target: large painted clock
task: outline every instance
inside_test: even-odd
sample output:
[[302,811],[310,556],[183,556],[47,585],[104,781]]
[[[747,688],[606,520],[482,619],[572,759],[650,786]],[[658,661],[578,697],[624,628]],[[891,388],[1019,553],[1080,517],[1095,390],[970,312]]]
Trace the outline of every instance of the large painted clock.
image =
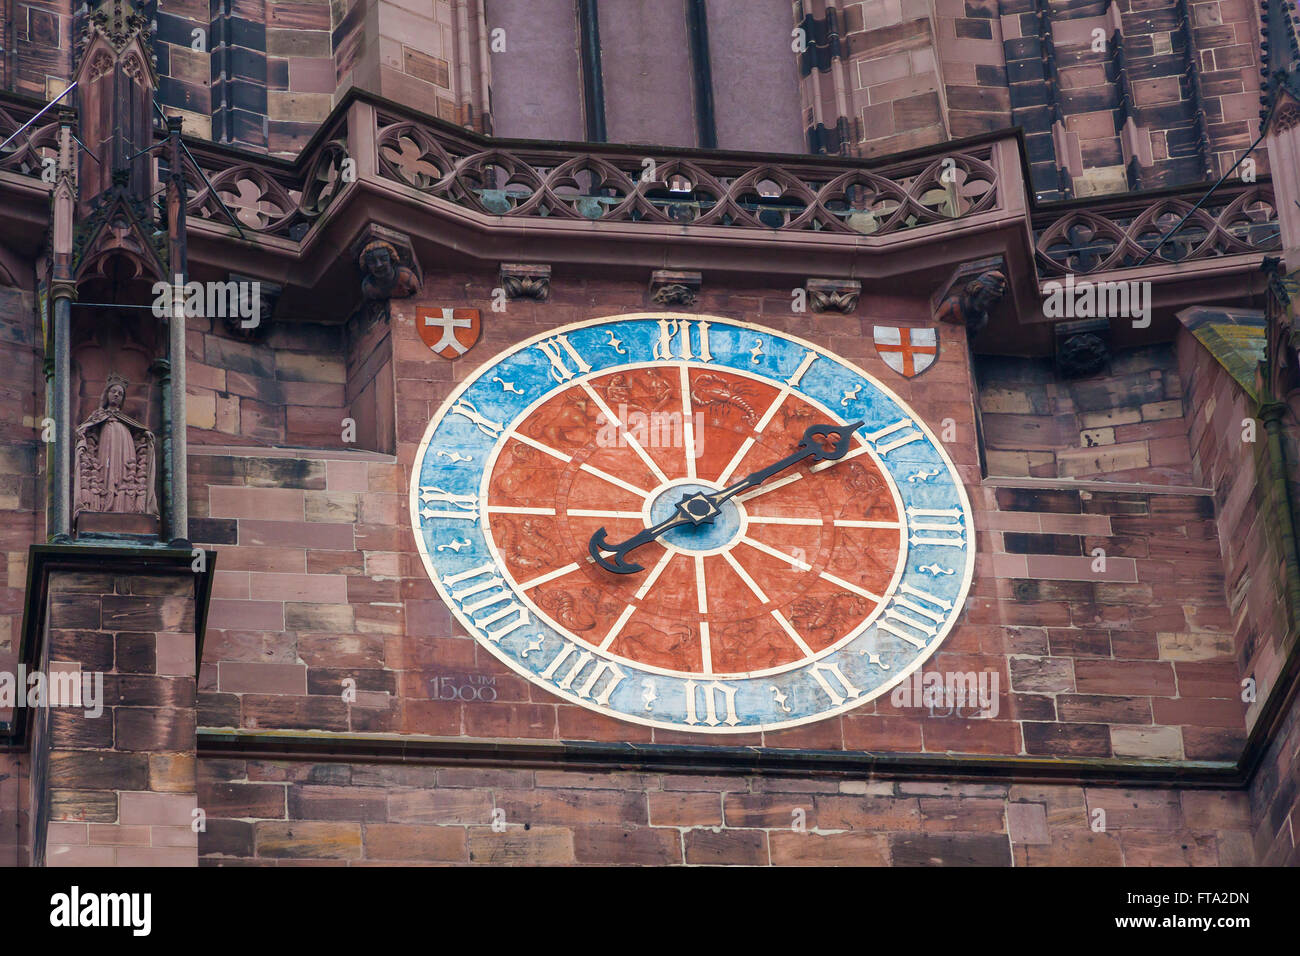
[[889,691],[934,653],[961,610],[972,576],[974,539],[969,502],[954,466],[926,424],[891,391],[861,369],[808,342],[748,323],[716,317],[653,313],[629,315],[557,328],[496,356],[455,390],[430,423],[416,454],[411,483],[411,520],[426,568],[446,604],[472,636],[516,673],[567,701],[634,723],[701,733],[744,733],[794,726],[844,712]]

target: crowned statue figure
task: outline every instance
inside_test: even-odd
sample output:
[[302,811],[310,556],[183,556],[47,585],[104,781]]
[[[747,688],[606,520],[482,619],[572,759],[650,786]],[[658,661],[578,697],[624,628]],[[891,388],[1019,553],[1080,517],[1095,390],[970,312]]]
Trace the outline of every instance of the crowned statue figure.
[[155,490],[155,437],[145,426],[123,412],[128,381],[114,372],[109,375],[98,407],[76,430],[74,505],[74,519],[83,513],[132,514],[158,516]]

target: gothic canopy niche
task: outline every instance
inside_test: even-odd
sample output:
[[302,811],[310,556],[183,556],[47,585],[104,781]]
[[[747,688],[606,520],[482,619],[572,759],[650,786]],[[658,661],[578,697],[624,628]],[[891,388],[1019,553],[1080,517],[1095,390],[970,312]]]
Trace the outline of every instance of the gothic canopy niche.
[[76,81],[80,139],[99,161],[82,153],[79,164],[80,201],[78,213],[85,215],[91,200],[111,189],[116,171],[128,170],[126,188],[132,199],[145,200],[152,191],[152,156],[140,152],[153,143],[153,99],[158,83],[145,20],[129,0],[103,0],[89,17],[79,45],[77,65],[72,78]]

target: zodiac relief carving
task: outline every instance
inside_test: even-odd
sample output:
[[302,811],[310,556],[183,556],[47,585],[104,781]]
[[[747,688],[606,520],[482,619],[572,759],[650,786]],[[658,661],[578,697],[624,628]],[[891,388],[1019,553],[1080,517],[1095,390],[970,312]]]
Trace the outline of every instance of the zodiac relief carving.
[[76,429],[74,507],[74,517],[83,513],[102,513],[159,515],[155,492],[155,437],[145,426],[126,415],[122,410],[128,383],[121,375],[110,374],[101,397],[100,406]]
[[595,628],[597,621],[587,608],[579,606],[577,599],[570,591],[560,589],[540,592],[535,599],[540,608],[553,616],[560,625],[574,632],[588,631]]
[[561,449],[584,445],[590,442],[596,430],[595,417],[597,413],[594,404],[584,394],[569,392],[558,406],[552,407],[539,414],[536,421],[530,422],[526,429],[530,436],[547,444]]
[[509,453],[509,466],[492,480],[492,490],[506,500],[512,502],[524,503],[532,501],[537,487],[550,487],[556,481],[556,470],[545,456],[534,448],[518,441],[511,445]]
[[797,598],[792,607],[791,622],[805,638],[812,637],[820,644],[829,643],[865,617],[871,609],[871,603],[860,596],[842,593],[834,595],[828,599],[811,597]]
[[625,409],[639,411],[649,414],[662,409],[673,400],[673,389],[667,379],[658,369],[640,370],[633,375],[616,373],[603,388],[603,397],[613,410]]
[[788,636],[762,621],[748,620],[715,629],[711,634],[715,667],[729,670],[733,661],[744,661],[743,669],[766,669],[792,660],[790,640]]
[[731,409],[737,411],[745,424],[752,425],[758,420],[758,413],[750,403],[753,396],[753,389],[717,375],[703,374],[696,379],[691,391],[692,399],[697,407],[709,410],[712,425],[720,424]]
[[683,663],[683,655],[690,654],[697,643],[695,628],[688,624],[671,624],[662,630],[651,627],[643,622],[634,622],[625,627],[619,638],[619,646],[621,651],[643,661],[667,668],[680,667]]
[[539,569],[550,564],[560,549],[553,538],[544,521],[527,516],[512,520],[499,516],[495,523],[499,529],[497,536],[500,549],[509,562],[518,567],[526,569]]

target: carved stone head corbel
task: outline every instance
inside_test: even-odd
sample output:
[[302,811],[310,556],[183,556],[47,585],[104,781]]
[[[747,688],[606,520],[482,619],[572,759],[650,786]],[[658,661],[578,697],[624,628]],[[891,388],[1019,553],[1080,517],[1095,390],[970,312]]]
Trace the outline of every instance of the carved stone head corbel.
[[405,298],[418,294],[422,288],[422,274],[409,237],[404,234],[371,224],[354,244],[355,260],[361,273],[360,289],[363,309],[373,317],[387,319],[389,315],[389,300],[396,298]]

